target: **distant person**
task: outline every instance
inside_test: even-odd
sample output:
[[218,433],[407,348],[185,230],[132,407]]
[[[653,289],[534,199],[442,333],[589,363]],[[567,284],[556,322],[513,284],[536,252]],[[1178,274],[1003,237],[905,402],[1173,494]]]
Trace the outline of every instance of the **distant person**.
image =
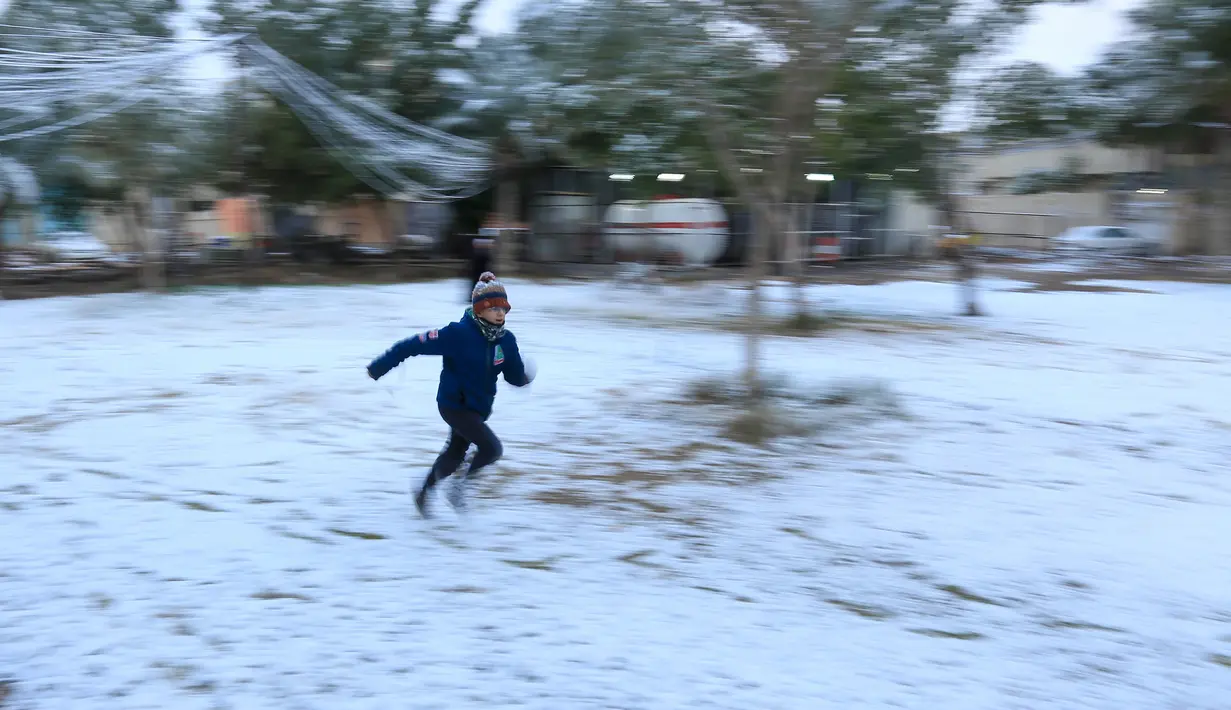
[[979,305],[977,284],[978,274],[978,256],[976,252],[973,239],[962,235],[949,235],[942,244],[942,254],[954,263],[961,298],[960,309],[965,316],[981,316],[985,313]]
[[465,298],[469,301],[473,285],[480,281],[482,275],[491,271],[492,253],[494,249],[494,239],[481,232],[479,236],[472,239],[468,276],[466,283]]
[[486,423],[491,414],[497,389],[497,377],[502,374],[508,383],[518,387],[528,386],[535,377],[533,365],[524,362],[514,335],[505,329],[505,319],[510,308],[505,287],[489,271],[482,274],[473,287],[470,306],[460,320],[438,330],[431,330],[401,341],[370,363],[367,370],[371,379],[378,380],[409,357],[421,355],[434,355],[444,357],[437,395],[438,412],[450,428],[447,444],[413,497],[420,516],[430,517],[426,498],[438,482],[454,474],[462,463],[471,444],[478,447],[467,472],[455,479],[447,497],[455,509],[463,510],[466,481],[502,456],[502,444]]

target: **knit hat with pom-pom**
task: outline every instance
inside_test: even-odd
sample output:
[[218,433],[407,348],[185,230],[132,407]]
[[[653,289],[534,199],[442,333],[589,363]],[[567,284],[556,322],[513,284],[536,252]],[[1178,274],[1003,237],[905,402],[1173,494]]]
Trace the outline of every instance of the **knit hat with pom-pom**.
[[472,304],[473,310],[476,314],[493,307],[503,308],[507,311],[511,309],[507,296],[507,292],[503,284],[496,279],[493,273],[484,271],[472,292]]

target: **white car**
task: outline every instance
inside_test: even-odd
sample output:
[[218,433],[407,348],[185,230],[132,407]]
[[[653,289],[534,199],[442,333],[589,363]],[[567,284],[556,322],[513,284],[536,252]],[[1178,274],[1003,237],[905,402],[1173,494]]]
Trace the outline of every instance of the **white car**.
[[409,251],[426,252],[431,251],[435,246],[435,241],[432,237],[422,234],[403,234],[398,237],[397,242],[398,248],[404,249]]
[[1057,251],[1089,251],[1116,254],[1124,254],[1154,256],[1161,254],[1163,250],[1161,241],[1124,227],[1114,226],[1088,226],[1070,229],[1053,239],[1053,245]]
[[33,249],[53,261],[68,262],[111,261],[114,255],[108,246],[91,234],[83,232],[58,232],[43,235]]

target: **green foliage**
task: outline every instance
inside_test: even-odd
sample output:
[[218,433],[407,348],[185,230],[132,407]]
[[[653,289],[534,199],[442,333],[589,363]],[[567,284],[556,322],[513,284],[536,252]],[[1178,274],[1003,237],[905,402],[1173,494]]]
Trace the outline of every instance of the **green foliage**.
[[[169,37],[173,35],[171,20],[182,8],[179,0],[75,0],[68,2],[61,0],[10,0],[3,16],[5,24],[37,28],[42,27],[152,37]],[[68,51],[76,49],[88,49],[97,40],[84,36],[78,40],[38,36],[35,30],[20,32],[22,42],[36,41],[48,51]]]
[[[470,56],[458,46],[458,40],[467,34],[478,0],[466,0],[450,22],[431,18],[438,5],[454,4],[425,0],[410,4],[393,0],[356,0],[327,4],[312,0],[214,0],[206,30],[212,33],[254,32],[271,48],[342,89],[363,96],[408,119],[431,125],[455,112],[462,106],[449,75],[469,68]],[[225,168],[215,182],[226,191],[254,187],[269,193],[276,201],[336,200],[372,191],[338,162],[286,106],[270,101],[241,79],[231,86],[212,123],[216,139],[211,153]]]
[[1217,0],[1152,0],[1129,13],[1135,31],[1112,47],[1099,62],[1079,77],[1062,77],[1037,64],[1021,64],[1008,68],[982,89],[984,130],[992,138],[1017,139],[1061,136],[1077,131],[1092,131],[1108,143],[1158,144],[1179,152],[1212,152],[1220,134],[1228,130],[1217,125],[1231,123],[1231,4]]
[[[4,148],[21,161],[33,167],[47,185],[61,185],[55,208],[70,213],[80,207],[75,201],[87,198],[114,198],[128,181],[173,186],[180,174],[182,154],[176,147],[184,122],[185,107],[175,76],[156,76],[144,82],[159,89],[158,96],[113,116],[73,129],[7,143]],[[71,3],[42,0],[12,0],[1,16],[4,24],[64,31],[56,33],[11,28],[0,34],[0,44],[11,49],[51,53],[84,53],[100,51],[100,39],[89,32],[108,33],[108,48],[124,42],[123,36],[171,37],[173,16],[181,10],[178,0],[79,0]],[[61,100],[40,106],[49,124],[119,99],[121,94]],[[8,107],[0,107],[0,119],[8,118]]]
[[1220,132],[1227,132],[1210,124],[1231,123],[1231,4],[1217,0],[1152,0],[1129,14],[1136,33],[1114,46],[1086,76],[1087,89],[1098,99],[1099,115],[1096,126],[1104,138],[1113,142],[1128,141],[1161,144],[1180,151],[1211,152]]
[[1084,82],[1080,77],[1065,77],[1038,63],[1027,62],[1013,65],[1001,71],[980,89],[980,117],[985,135],[996,140],[1013,140],[1062,137],[1091,126],[1095,114],[1086,97]]
[[830,102],[822,105],[820,154],[830,156],[837,172],[858,176],[881,174],[892,176],[894,185],[911,190],[945,211],[951,210],[952,158],[963,149],[955,135],[945,132],[946,111],[957,101],[969,99],[972,89],[961,80],[969,70],[987,59],[1026,18],[1028,11],[1041,2],[1013,0],[981,4],[978,13],[963,2],[899,3],[879,14],[879,22],[870,23],[872,31],[861,32],[842,65]]
[[956,75],[1020,23],[1032,0],[1004,0],[988,3],[977,13],[958,0],[931,2],[763,2],[727,0],[723,2],[597,0],[581,3],[556,0],[536,3],[523,15],[521,35],[500,48],[511,56],[525,57],[532,76],[518,75],[515,85],[520,100],[500,103],[528,144],[576,164],[640,173],[669,169],[717,169],[746,202],[775,204],[802,187],[805,164],[826,164],[829,171],[857,174],[911,169],[900,176],[907,185],[935,194],[944,180],[934,163],[946,161],[947,139],[938,135],[944,109],[957,92]]

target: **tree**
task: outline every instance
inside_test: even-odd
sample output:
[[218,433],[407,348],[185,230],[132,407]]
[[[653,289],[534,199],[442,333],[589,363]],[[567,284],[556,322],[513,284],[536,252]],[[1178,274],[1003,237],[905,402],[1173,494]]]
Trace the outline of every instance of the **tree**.
[[[36,124],[48,124],[141,92],[145,99],[124,110],[78,127],[14,142],[16,154],[40,171],[66,159],[107,164],[107,171],[119,179],[150,184],[165,181],[171,170],[171,158],[176,152],[170,137],[175,135],[177,121],[186,102],[180,100],[175,78],[150,67],[145,71],[137,67],[135,77],[84,96],[72,95],[65,86],[42,85],[39,102],[10,106],[9,126],[25,127]],[[178,0],[82,0],[72,3],[50,3],[43,0],[11,0],[2,21],[12,27],[0,35],[0,43],[13,52],[42,57],[77,57],[82,65],[121,53],[158,47],[173,35],[172,20],[181,9]],[[24,70],[26,77],[65,66],[46,59]]]
[[1204,249],[1214,253],[1231,254],[1231,4],[1220,0],[1153,0],[1128,14],[1135,30],[1128,38],[1113,46],[1085,78],[1097,112],[1093,124],[1105,141],[1114,144],[1130,143],[1160,146],[1168,152],[1208,155],[1208,167],[1192,176],[1187,186],[1194,190],[1202,203],[1221,213],[1217,228],[1207,228]]
[[[1207,165],[1197,171],[1174,175],[1210,209],[1222,209],[1222,219],[1207,221],[1204,250],[1231,254],[1231,131],[1231,5],[1215,0],[1153,0],[1128,14],[1135,30],[1108,50],[1098,63],[1078,77],[1062,77],[1036,65],[1015,65],[983,89],[985,131],[993,138],[1019,139],[1057,136],[1077,132],[1096,137],[1108,145],[1143,145],[1160,147],[1167,154],[1206,155]],[[1212,224],[1222,225],[1218,235]]]
[[1023,62],[1008,66],[978,88],[978,117],[981,133],[992,140],[1015,140],[1064,137],[1091,127],[1097,115],[1087,93],[1084,77],[1063,76],[1046,66],[1035,62]]
[[[654,6],[635,3],[572,5],[560,13],[551,3],[529,6],[515,34],[482,38],[473,53],[472,68],[463,87],[463,108],[449,123],[467,134],[491,139],[498,149],[502,176],[511,175],[518,167],[566,164],[573,167],[655,174],[667,168],[714,168],[696,120],[681,120],[668,103],[647,100],[624,84],[619,56],[638,51],[644,37],[638,37],[639,20],[625,22],[621,16],[658,11]],[[628,187],[643,194],[651,189],[643,178]],[[509,195],[509,181],[502,180],[501,195]],[[669,19],[656,13],[654,21]]]
[[[346,91],[369,98],[402,117],[429,125],[458,110],[460,105],[453,82],[456,72],[468,67],[469,57],[457,41],[468,33],[479,0],[465,0],[451,21],[433,18],[442,1],[424,0],[411,4],[394,0],[358,0],[342,3],[322,3],[311,0],[214,0],[206,30],[215,34],[249,32],[286,57]],[[289,108],[256,93],[254,85],[244,83],[242,76],[231,85],[218,117],[230,130],[219,131],[216,156],[240,156],[218,180],[224,189],[239,190],[245,184],[258,185],[277,201],[333,200],[374,192],[336,160]]]
[[23,206],[28,207],[38,203],[38,183],[29,168],[11,159],[0,155],[0,298],[3,298],[5,274],[7,263],[6,255],[7,247],[4,225],[5,217],[13,212],[14,208]]
[[[764,119],[781,75],[772,61],[757,55],[754,45],[767,43],[731,30],[731,25],[746,8],[733,12],[724,3],[711,7],[691,2],[637,2],[633,0],[607,0],[587,3],[540,3],[523,18],[522,28],[531,55],[547,69],[540,101],[551,107],[552,120],[538,122],[560,150],[623,169],[658,171],[664,164],[695,168],[713,164],[738,186],[746,203],[764,217],[768,203],[782,204],[781,196],[768,197],[734,151],[771,155],[762,145],[776,137],[772,122]],[[759,338],[749,337],[748,391],[759,391],[761,384],[756,368]],[[796,124],[801,97],[791,94],[779,113],[787,112]],[[753,305],[759,308],[760,258],[754,258]],[[738,145],[732,143],[738,132],[743,138]],[[726,107],[736,116],[721,115]]]
[[529,160],[559,160],[575,165],[638,171],[654,170],[701,158],[693,149],[706,145],[695,120],[684,119],[668,101],[648,99],[631,83],[620,57],[636,57],[645,45],[669,36],[659,29],[654,37],[639,34],[644,28],[672,21],[662,6],[651,3],[602,1],[590,3],[546,3],[530,5],[521,17],[517,34],[483,38],[475,51],[471,80],[465,88],[468,110],[462,113],[465,125],[490,137],[509,136]]
[[[186,101],[180,100],[177,78],[156,62],[184,57],[171,41],[173,17],[181,10],[178,0],[80,0],[70,3],[49,3],[42,0],[12,0],[3,16],[7,30],[0,37],[11,54],[27,61],[7,62],[6,95],[22,97],[0,112],[10,137],[32,127],[50,132],[9,141],[19,156],[41,174],[51,177],[45,184],[54,185],[61,212],[79,209],[82,196],[123,199],[132,232],[145,255],[155,254],[147,227],[149,190],[173,185],[179,153],[175,141]],[[62,189],[72,183],[92,194]]]
[[[561,1],[537,3],[524,23],[538,36],[552,38],[534,51],[551,70],[550,93],[564,101],[562,114],[586,119],[585,129],[606,139],[609,158],[619,158],[618,146],[641,146],[640,155],[658,157],[676,152],[715,164],[743,203],[753,210],[759,229],[751,242],[749,320],[752,325],[746,343],[745,384],[754,397],[763,387],[758,373],[761,310],[760,287],[769,240],[786,231],[785,203],[804,186],[804,163],[830,151],[849,167],[918,159],[914,183],[933,195],[948,194],[947,169],[923,170],[925,162],[944,158],[943,141],[935,137],[941,110],[954,93],[955,76],[965,63],[1019,23],[1035,0],[995,0],[978,9],[958,0],[927,2],[848,0],[836,2],[728,0],[700,3],[689,0],[594,0],[578,3]],[[572,123],[558,142],[573,142],[584,130]],[[836,103],[842,107],[836,117],[821,110]]]

